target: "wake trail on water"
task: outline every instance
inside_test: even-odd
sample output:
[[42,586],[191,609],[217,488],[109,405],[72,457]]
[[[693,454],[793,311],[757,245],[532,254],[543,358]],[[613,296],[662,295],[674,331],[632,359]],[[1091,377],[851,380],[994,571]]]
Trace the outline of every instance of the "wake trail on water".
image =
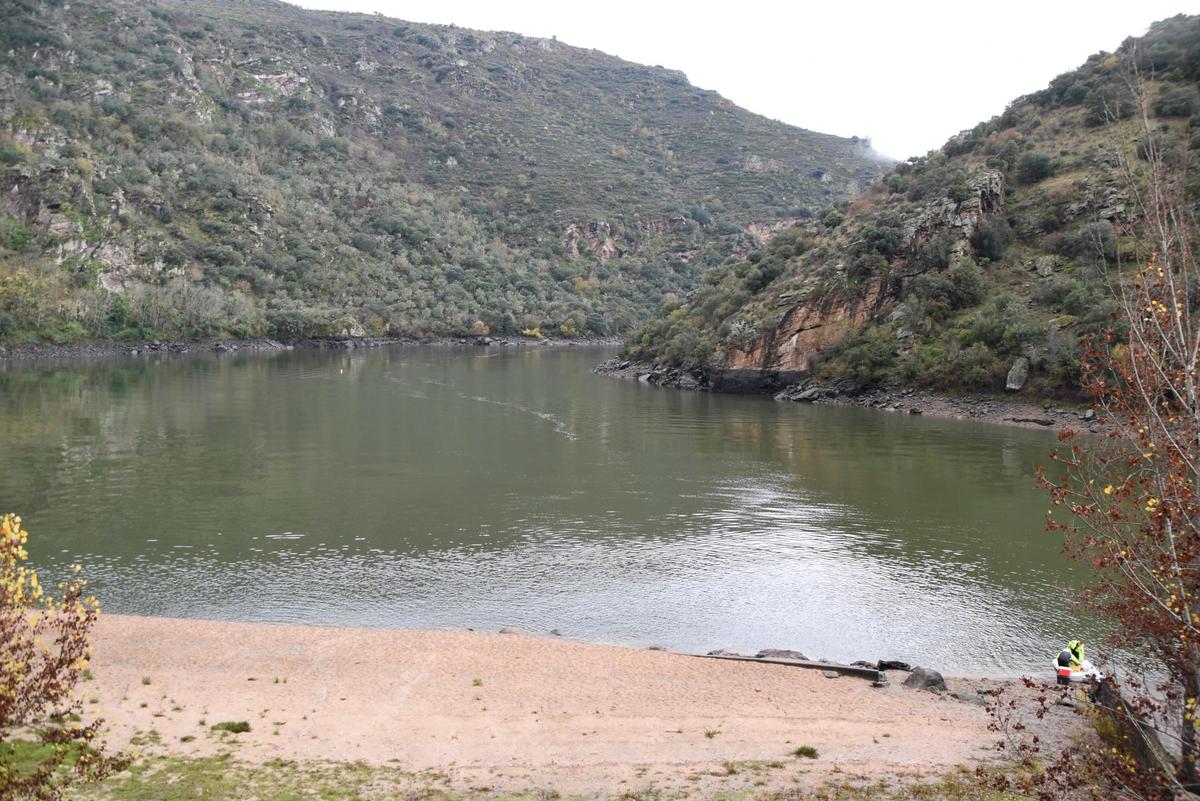
[[428,399],[428,395],[422,391],[418,389],[411,388],[411,383],[387,374],[386,378],[390,381],[400,386],[405,387],[407,391],[403,393],[406,397],[421,399]]
[[553,413],[539,411],[513,402],[501,401],[481,396],[473,396],[460,392],[456,392],[457,396],[463,399],[499,406],[521,413],[533,416],[552,425],[555,431],[573,441],[579,438],[562,419]]
[[[461,399],[503,407],[509,410],[535,417],[551,425],[556,433],[560,434],[573,441],[578,440],[578,436],[563,419],[553,413],[536,410],[514,402],[497,400],[483,396],[470,395],[456,390],[455,395]],[[452,383],[430,378],[418,378],[417,381],[423,384],[454,388]],[[395,376],[389,374],[385,376],[389,381],[403,387],[412,387],[411,382],[403,380]],[[429,397],[420,391],[413,389],[405,393],[408,397],[423,398]]]

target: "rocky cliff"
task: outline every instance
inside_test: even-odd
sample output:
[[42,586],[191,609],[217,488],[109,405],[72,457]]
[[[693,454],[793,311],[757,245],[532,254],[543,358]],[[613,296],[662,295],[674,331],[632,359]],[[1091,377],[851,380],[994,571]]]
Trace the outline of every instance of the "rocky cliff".
[[[858,198],[831,206],[816,219],[798,221],[752,253],[710,269],[692,292],[629,338],[629,358],[691,373],[702,387],[772,389],[806,379],[860,389],[880,384],[1069,395],[1077,388],[1080,336],[1106,323],[1113,307],[1106,280],[1137,221],[1135,195],[1147,133],[1140,112],[1145,109],[1154,138],[1183,175],[1194,167],[1200,148],[1200,32],[1199,18],[1182,16],[1153,25],[1148,34],[1055,79],[1046,90],[1014,101],[1001,115],[953,138],[942,149],[900,164]],[[1185,188],[1195,202],[1199,185],[1194,180]]]

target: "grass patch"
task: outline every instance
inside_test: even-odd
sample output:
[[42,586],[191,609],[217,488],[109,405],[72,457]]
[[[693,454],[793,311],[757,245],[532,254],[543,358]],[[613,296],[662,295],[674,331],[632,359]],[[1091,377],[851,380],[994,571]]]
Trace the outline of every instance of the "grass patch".
[[[0,768],[9,771],[19,777],[31,774],[38,765],[54,753],[54,747],[47,744],[26,740],[16,739],[0,743]],[[74,759],[68,760],[73,763]]]
[[[374,767],[361,763],[272,759],[260,764],[246,763],[227,754],[205,757],[147,756],[134,762],[128,770],[99,784],[75,788],[70,795],[71,801],[194,801],[206,799],[252,798],[258,801],[351,801],[395,799],[418,801],[543,801],[554,798],[568,798],[547,787],[507,793],[493,786],[454,788],[445,774],[437,772],[414,773],[395,767]],[[614,786],[610,798],[625,801],[674,801],[685,798],[700,801],[919,801],[1020,801],[1015,797],[982,787],[972,774],[952,774],[930,781],[883,782],[865,785],[847,781],[830,783],[808,792],[767,790],[761,771],[774,763],[726,762],[724,776],[744,775],[745,788],[679,795],[656,788],[622,792]],[[686,777],[699,782],[699,774]]]
[[214,731],[224,731],[234,733],[245,733],[251,731],[251,725],[246,721],[223,721],[215,724],[210,728]]
[[792,755],[798,758],[816,759],[819,755],[818,751],[815,747],[804,745],[793,750]]

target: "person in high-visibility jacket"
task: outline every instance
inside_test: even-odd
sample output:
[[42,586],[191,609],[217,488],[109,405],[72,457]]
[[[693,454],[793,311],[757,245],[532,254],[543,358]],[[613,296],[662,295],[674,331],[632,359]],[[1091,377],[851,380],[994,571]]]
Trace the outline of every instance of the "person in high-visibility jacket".
[[1071,640],[1063,651],[1057,656],[1057,684],[1069,684],[1073,672],[1082,670],[1085,659],[1085,647],[1083,642],[1079,640]]

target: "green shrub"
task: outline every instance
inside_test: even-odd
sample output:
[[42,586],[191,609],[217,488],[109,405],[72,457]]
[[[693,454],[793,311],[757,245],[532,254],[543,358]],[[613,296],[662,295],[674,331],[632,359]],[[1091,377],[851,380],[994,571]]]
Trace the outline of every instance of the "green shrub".
[[947,384],[968,387],[978,390],[998,389],[1007,371],[1007,365],[999,359],[987,345],[981,342],[976,342],[960,352],[953,362],[952,368],[945,377]]
[[835,359],[845,373],[852,376],[860,382],[866,384],[878,383],[886,378],[895,362],[894,353],[894,343],[886,333],[876,328],[872,328],[849,341],[838,350]]
[[716,357],[716,343],[707,335],[703,335],[695,329],[689,327],[680,332],[670,339],[663,351],[665,357],[669,363],[679,366],[701,368],[714,364]]
[[972,260],[967,259],[956,264],[947,274],[952,287],[950,298],[953,309],[963,309],[975,306],[981,302],[985,296],[987,287],[986,282],[982,269]]
[[942,270],[949,266],[950,259],[954,244],[954,238],[944,232],[940,231],[931,236],[928,240],[919,247],[913,259],[914,266],[922,271],[929,270]]
[[224,731],[232,733],[246,733],[251,731],[251,725],[246,721],[225,721],[212,725],[210,730],[217,731]]
[[1081,225],[1066,231],[1056,232],[1042,239],[1042,247],[1050,252],[1074,258],[1095,261],[1112,262],[1116,257],[1118,240],[1112,224],[1107,221],[1102,220]]
[[1017,182],[1021,184],[1033,184],[1051,176],[1055,170],[1054,161],[1049,155],[1034,151],[1028,151],[1020,156],[1015,167]]
[[19,253],[25,251],[28,245],[30,237],[30,232],[21,221],[14,217],[6,216],[0,217],[0,248],[7,249]]
[[981,222],[971,240],[972,245],[979,256],[994,261],[999,261],[1014,238],[1013,232],[1007,220],[998,216],[989,218]]
[[1039,335],[1041,329],[1021,300],[1010,293],[1006,292],[995,297],[975,314],[968,336],[970,342],[984,344],[1002,355],[1018,355],[1025,344]]
[[0,144],[0,164],[8,166],[19,164],[25,161],[26,157],[26,153],[11,143]]
[[1137,108],[1133,96],[1128,87],[1115,83],[1107,83],[1094,88],[1087,93],[1083,102],[1086,111],[1084,118],[1085,125],[1098,126],[1113,120],[1127,119],[1137,112]]
[[1189,117],[1197,112],[1200,107],[1200,97],[1195,88],[1183,86],[1165,86],[1159,93],[1153,103],[1153,113],[1159,117]]

